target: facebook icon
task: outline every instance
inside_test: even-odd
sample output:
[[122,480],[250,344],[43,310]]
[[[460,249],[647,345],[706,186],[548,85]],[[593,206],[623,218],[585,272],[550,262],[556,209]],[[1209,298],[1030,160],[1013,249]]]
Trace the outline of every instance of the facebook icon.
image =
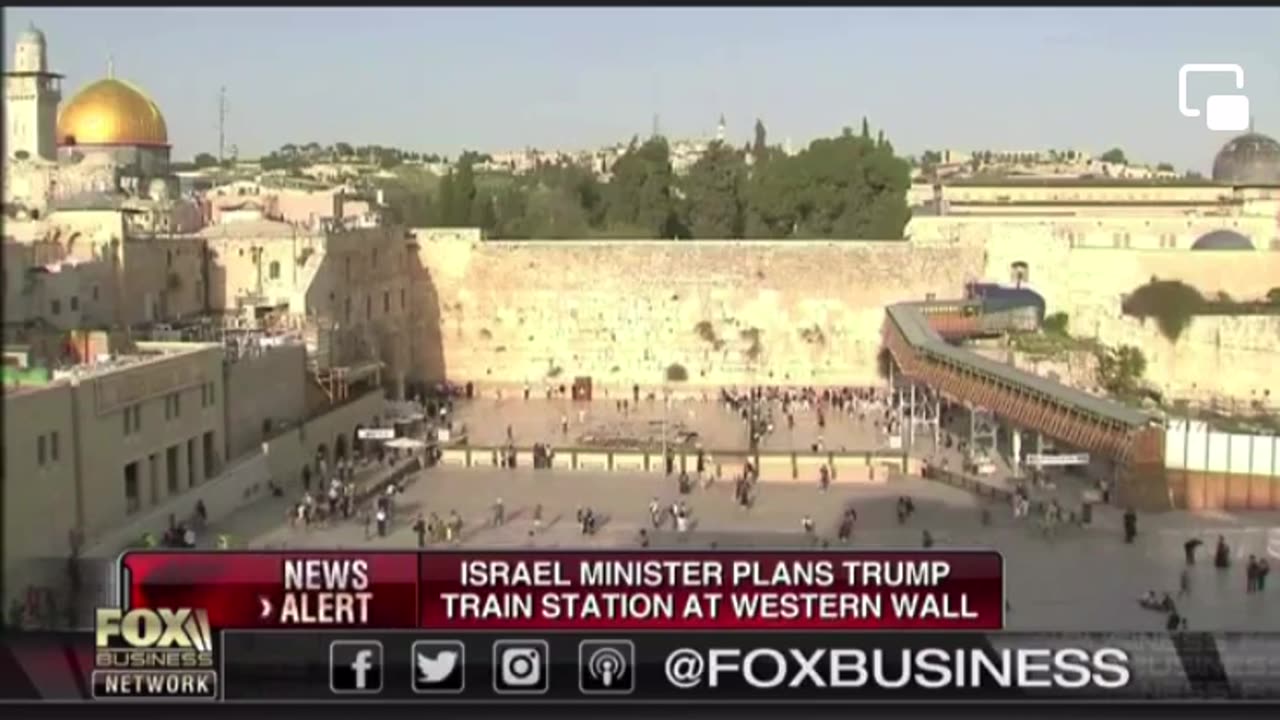
[[337,640],[330,643],[330,684],[332,692],[336,694],[375,694],[381,692],[383,684],[383,647],[380,642],[371,640]]

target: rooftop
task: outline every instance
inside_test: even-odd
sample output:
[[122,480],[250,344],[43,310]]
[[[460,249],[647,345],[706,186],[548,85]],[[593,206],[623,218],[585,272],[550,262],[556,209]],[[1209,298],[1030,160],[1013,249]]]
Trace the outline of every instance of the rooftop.
[[78,385],[86,381],[98,379],[115,373],[151,365],[156,365],[177,358],[213,349],[221,351],[222,347],[219,343],[161,343],[139,342],[137,352],[126,354],[117,354],[105,359],[94,362],[53,369],[51,381],[43,384],[8,386],[4,388],[5,395],[10,397],[29,394],[48,389]]
[[275,220],[257,219],[225,222],[207,226],[196,233],[199,237],[211,239],[274,238],[290,238],[300,236],[315,236],[320,234],[308,227]]

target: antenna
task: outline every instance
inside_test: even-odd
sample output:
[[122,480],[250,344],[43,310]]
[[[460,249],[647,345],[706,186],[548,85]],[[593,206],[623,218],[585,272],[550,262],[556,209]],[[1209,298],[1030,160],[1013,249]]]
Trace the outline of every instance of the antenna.
[[228,109],[226,87],[222,86],[219,91],[218,110],[218,158],[220,163],[225,160],[225,132],[226,120]]
[[653,117],[652,128],[652,136],[656,138],[661,135],[660,122],[660,115],[655,113]]

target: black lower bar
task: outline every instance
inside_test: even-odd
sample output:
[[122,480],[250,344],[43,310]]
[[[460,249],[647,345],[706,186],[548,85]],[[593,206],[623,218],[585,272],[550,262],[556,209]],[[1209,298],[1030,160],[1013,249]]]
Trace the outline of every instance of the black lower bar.
[[1280,699],[1280,635],[1202,635],[1196,645],[1203,657],[1190,657],[1188,644],[1168,634],[859,633],[711,632],[590,634],[461,632],[450,635],[420,632],[370,633],[228,632],[223,635],[222,689],[226,700],[314,700],[337,701],[412,700],[441,703],[572,702],[771,703],[775,702],[1099,700]]

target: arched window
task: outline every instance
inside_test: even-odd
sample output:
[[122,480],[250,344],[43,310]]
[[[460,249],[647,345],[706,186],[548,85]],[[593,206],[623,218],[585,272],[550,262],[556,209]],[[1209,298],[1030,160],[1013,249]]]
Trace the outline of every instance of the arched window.
[[272,260],[269,265],[269,279],[279,279],[281,270],[279,261]]

